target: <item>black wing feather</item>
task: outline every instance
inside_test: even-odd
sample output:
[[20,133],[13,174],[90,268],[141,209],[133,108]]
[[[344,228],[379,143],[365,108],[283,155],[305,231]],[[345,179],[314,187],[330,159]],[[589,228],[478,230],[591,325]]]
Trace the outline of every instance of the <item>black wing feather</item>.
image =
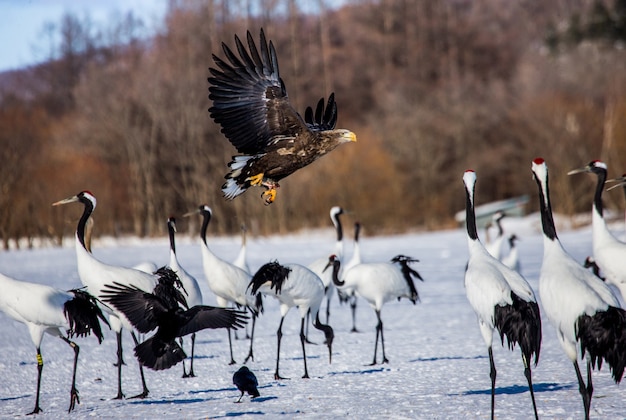
[[337,120],[337,106],[334,97],[334,91],[329,97],[326,106],[324,103],[324,98],[320,98],[317,104],[316,110],[314,116],[312,107],[307,107],[305,111],[305,121],[309,128],[314,131],[323,131],[335,129]]
[[185,319],[179,327],[176,336],[183,336],[208,328],[214,329],[221,328],[228,328],[237,329],[243,327],[246,323],[248,318],[245,312],[229,308],[220,308],[202,305],[197,305],[179,315]]
[[305,130],[306,126],[298,114],[289,103],[285,86],[279,75],[278,64],[275,48],[271,42],[268,46],[263,30],[260,31],[259,50],[255,44],[251,34],[247,32],[247,49],[242,41],[235,35],[235,43],[239,57],[223,42],[222,47],[226,60],[213,56],[213,60],[218,68],[210,68],[209,86],[209,99],[213,100],[213,105],[209,110],[211,117],[222,127],[221,131],[240,153],[253,155],[264,151],[266,147],[272,143],[274,136],[294,134],[299,130]]
[[135,328],[142,333],[147,333],[157,328],[158,324],[157,319],[160,314],[167,312],[167,308],[163,304],[160,298],[150,293],[145,292],[135,286],[129,286],[114,282],[114,285],[106,285],[102,292],[102,301],[109,303],[124,314]]

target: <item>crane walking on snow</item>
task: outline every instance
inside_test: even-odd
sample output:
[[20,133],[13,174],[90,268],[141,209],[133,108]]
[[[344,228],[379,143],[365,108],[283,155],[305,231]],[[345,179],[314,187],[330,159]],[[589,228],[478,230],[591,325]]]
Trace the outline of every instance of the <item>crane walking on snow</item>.
[[[539,280],[539,290],[544,310],[548,318],[556,329],[561,346],[574,365],[585,410],[585,419],[589,419],[590,409],[593,391],[592,378],[592,368],[601,367],[604,360],[609,365],[616,384],[621,381],[626,363],[626,311],[620,308],[618,300],[606,283],[575,261],[563,248],[558,238],[551,209],[548,184],[548,167],[543,158],[536,158],[532,163],[532,172],[538,187],[541,219],[544,236],[543,241],[544,247],[543,258]],[[578,362],[578,345],[582,354],[587,360],[587,385],[582,377]]]
[[466,223],[469,255],[469,259],[465,275],[465,285],[467,297],[478,318],[480,330],[488,350],[490,365],[491,389],[491,419],[495,414],[495,385],[497,373],[494,362],[492,346],[494,328],[498,330],[503,345],[505,336],[510,350],[518,343],[522,354],[525,375],[529,387],[535,418],[538,418],[532,382],[531,362],[534,355],[534,364],[537,365],[539,356],[542,336],[539,307],[532,288],[520,274],[506,266],[487,251],[478,238],[474,202],[476,175],[472,169],[464,173],[463,179],[466,199]]

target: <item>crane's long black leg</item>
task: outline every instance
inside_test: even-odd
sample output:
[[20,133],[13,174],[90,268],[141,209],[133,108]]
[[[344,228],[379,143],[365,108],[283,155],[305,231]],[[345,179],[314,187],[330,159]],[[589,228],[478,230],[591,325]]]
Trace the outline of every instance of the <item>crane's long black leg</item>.
[[490,362],[490,367],[491,389],[491,419],[494,420],[495,412],[495,386],[497,373],[494,360],[493,355],[492,347],[490,346],[488,350]]
[[380,316],[378,316],[378,311],[376,311],[378,318],[378,322],[376,326],[376,335],[375,344],[374,357],[372,363],[370,364],[371,366],[376,365],[377,354],[378,342],[379,336],[381,332],[382,324],[381,326]]
[[305,324],[305,317],[302,317],[301,321],[301,325],[300,336],[303,354],[304,368],[304,373],[303,378],[309,378],[309,374],[308,373],[306,357],[305,344],[305,336],[304,332]]
[[72,411],[75,407],[76,403],[80,404],[79,394],[76,388],[76,377],[77,363],[80,349],[78,345],[65,337],[60,337],[73,348],[74,352],[73,374],[72,377],[72,385],[70,395],[70,405],[68,411],[68,413]]
[[283,316],[279,325],[279,327],[277,331],[277,346],[276,367],[275,374],[274,376],[276,380],[284,379],[288,379],[289,378],[284,378],[279,375],[279,360],[280,350],[282,335],[282,327],[284,319],[284,316]]
[[[326,324],[329,324],[330,309],[330,305],[332,294],[333,293],[327,293],[327,297],[326,314]],[[307,325],[308,327],[308,324]]]
[[356,327],[356,311],[357,301],[356,296],[351,296],[350,299],[350,306],[352,314],[352,322],[353,326],[352,327],[351,332],[359,332]]
[[[189,377],[186,369],[185,360],[183,360],[183,373],[182,378],[186,378]],[[180,336],[179,341],[181,348],[183,348],[183,337],[181,337]]]
[[[574,366],[579,384],[579,391],[582,397],[585,413],[585,420],[589,420],[590,407],[591,401],[591,394],[589,393],[590,389],[585,385],[584,380],[581,374],[579,366],[577,360],[574,361]],[[590,378],[590,374],[588,371],[588,375]]]
[[37,368],[38,372],[37,383],[37,388],[35,406],[32,412],[29,413],[29,415],[36,414],[42,412],[39,404],[40,396],[40,391],[41,377],[43,366],[43,359],[41,354],[40,347],[37,347]]
[[[143,367],[140,362],[139,365],[141,381],[142,381],[142,387],[143,389],[141,393],[131,397],[131,399],[138,398],[144,398],[148,396],[149,392],[148,388],[147,387],[144,374]],[[139,342],[134,332],[135,331],[131,331],[131,335],[136,346],[139,345]]]
[[227,330],[228,334],[229,346],[231,359],[229,363],[229,365],[233,365],[236,364],[236,361],[234,360],[233,353],[231,335],[231,330],[229,327]]
[[122,365],[124,365],[123,357],[122,338],[122,330],[116,333],[117,345],[117,362],[115,365],[118,369],[118,393],[114,399],[123,399],[124,395],[122,391]]
[[532,382],[532,374],[530,366],[523,353],[522,356],[524,367],[524,375],[526,376],[528,383],[532,402],[535,418],[537,420],[538,420],[538,415],[537,411]]
[[386,357],[384,341],[384,331],[383,324],[380,311],[377,311],[377,315],[379,323],[380,329],[381,346],[382,350],[383,360],[382,358],[382,363],[388,363],[389,361]]
[[253,349],[253,342],[255,329],[255,325],[257,317],[257,315],[253,313],[252,314],[252,325],[250,339],[250,346],[248,355],[244,361],[246,364],[249,359],[254,360]]
[[188,377],[194,377],[196,376],[194,372],[193,366],[195,349],[195,345],[196,333],[192,333],[191,338],[191,352],[190,369],[188,375]]

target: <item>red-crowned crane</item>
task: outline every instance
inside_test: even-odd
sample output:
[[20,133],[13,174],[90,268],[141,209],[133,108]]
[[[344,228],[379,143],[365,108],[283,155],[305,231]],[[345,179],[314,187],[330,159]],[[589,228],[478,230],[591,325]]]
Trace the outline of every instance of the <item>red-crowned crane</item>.
[[465,287],[468,300],[477,316],[482,337],[488,348],[491,384],[491,419],[495,414],[495,385],[497,373],[494,362],[492,346],[494,328],[498,330],[503,345],[505,336],[509,347],[512,350],[517,343],[521,350],[524,372],[529,387],[535,418],[538,418],[532,382],[531,362],[533,358],[536,367],[538,361],[542,337],[539,307],[532,289],[525,279],[517,272],[507,267],[489,253],[480,241],[477,234],[474,198],[476,178],[476,173],[471,169],[464,173],[463,179],[466,199],[466,223],[469,255],[469,259],[465,275]]
[[[499,260],[501,259],[502,255],[502,249],[505,238],[504,233],[503,227],[501,222],[505,215],[502,211],[496,211],[492,216],[492,222],[497,229],[496,235],[493,239],[487,238],[485,246],[490,255]],[[486,233],[489,234],[489,224],[486,229]]]
[[233,262],[233,266],[234,265],[240,268],[250,274],[250,268],[248,264],[247,257],[247,229],[246,225],[242,223],[241,226],[241,234],[242,240],[240,250],[236,258]]
[[381,314],[382,306],[387,302],[395,299],[408,298],[414,305],[420,299],[414,284],[412,275],[423,281],[418,272],[409,267],[410,263],[419,261],[403,255],[396,256],[388,263],[363,263],[355,266],[344,273],[343,278],[339,280],[340,261],[332,254],[328,261],[327,267],[332,266],[333,281],[336,287],[347,294],[354,293],[367,301],[375,311],[377,318],[375,347],[373,361],[370,365],[376,365],[378,342],[380,336],[382,355],[382,363],[388,363],[385,351],[383,328]]
[[31,414],[35,414],[42,411],[39,404],[40,396],[41,377],[44,363],[41,351],[41,344],[44,332],[59,337],[71,346],[74,352],[74,357],[69,412],[74,409],[76,403],[80,403],[78,391],[76,387],[76,371],[79,352],[79,346],[71,340],[74,336],[88,336],[92,331],[101,343],[103,339],[99,318],[109,325],[93,297],[83,290],[71,290],[67,292],[46,285],[17,280],[0,274],[0,309],[13,319],[26,325],[29,331],[31,339],[36,348],[37,370],[37,386],[35,406]]
[[[170,245],[170,253],[169,266],[176,274],[179,278],[183,289],[186,293],[185,297],[187,305],[190,307],[202,305],[202,294],[197,280],[182,267],[179,262],[177,257],[175,240],[176,226],[176,221],[174,217],[169,217],[167,223]],[[189,372],[187,372],[183,359],[183,378],[195,377],[193,366],[196,334],[195,332],[191,334],[191,355]],[[180,341],[182,346],[183,340],[182,335]]]
[[[53,203],[54,206],[77,202],[82,204],[84,208],[81,218],[79,219],[75,236],[78,273],[81,281],[89,293],[99,298],[105,285],[116,282],[137,287],[147,292],[151,292],[156,284],[156,277],[151,274],[135,269],[107,264],[96,259],[87,248],[85,237],[86,224],[96,207],[97,202],[95,197],[90,191],[83,191],[76,195]],[[123,314],[114,308],[107,307],[103,308],[109,313],[109,322],[117,337],[118,392],[115,399],[120,399],[124,397],[121,384],[123,359],[122,348],[122,326],[130,330],[134,341],[138,344],[137,338],[132,330],[132,326]],[[132,398],[144,398],[150,393],[146,385],[142,367],[140,363],[140,373],[143,391]]]
[[[354,227],[354,241],[353,250],[351,258],[342,268],[342,272],[344,273],[355,266],[362,263],[359,241],[361,226],[360,222],[355,222]],[[346,291],[341,291],[341,289],[337,289],[340,303],[349,302],[351,310],[352,320],[352,325],[351,332],[358,332],[356,325],[356,317],[357,297],[353,290]],[[338,276],[341,277],[341,272]]]
[[592,227],[593,249],[593,256],[597,264],[604,274],[606,283],[615,285],[619,290],[623,298],[626,299],[626,243],[622,242],[615,237],[608,228],[603,216],[602,194],[607,176],[607,164],[598,160],[594,160],[584,167],[569,171],[567,175],[571,175],[584,172],[596,174],[597,180],[596,188],[592,208]]
[[[334,286],[332,280],[332,273],[324,270],[328,262],[328,258],[324,257],[316,260],[307,266],[312,271],[321,279],[325,287],[326,305],[326,322],[329,323],[330,305],[331,298],[334,292]],[[336,240],[333,253],[335,255],[341,260],[343,256],[344,247],[343,242],[343,230],[340,217],[344,212],[344,208],[337,206],[333,206],[330,210],[329,215],[335,229],[336,235]]]
[[[226,307],[231,303],[239,307],[247,308],[252,313],[252,324],[250,340],[250,347],[246,362],[250,359],[254,360],[253,351],[253,342],[256,319],[262,308],[261,297],[249,292],[248,287],[252,276],[242,269],[216,256],[208,247],[206,235],[208,226],[212,216],[212,210],[206,205],[200,205],[196,211],[186,214],[187,217],[193,214],[200,214],[203,219],[200,234],[202,242],[201,248],[204,273],[209,287],[216,297],[217,306]],[[229,328],[228,335],[231,361],[228,363],[232,365],[236,363],[233,356],[231,333]]]
[[236,329],[243,326],[247,318],[244,312],[228,308],[218,308],[204,305],[188,306],[178,277],[170,268],[163,268],[156,271],[159,279],[153,293],[148,293],[136,287],[115,283],[107,285],[103,291],[102,300],[122,312],[139,332],[146,334],[156,329],[156,333],[135,347],[135,354],[142,365],[154,370],[168,369],[186,358],[186,354],[174,339],[205,329],[230,328]]
[[[563,248],[558,238],[553,218],[548,187],[548,167],[543,158],[536,158],[532,163],[532,172],[538,187],[544,249],[539,281],[539,290],[545,314],[556,329],[560,344],[574,366],[579,384],[579,391],[582,397],[586,420],[589,416],[593,391],[592,378],[592,367],[601,368],[603,361],[609,364],[615,382],[619,383],[623,375],[626,362],[626,311],[620,308],[618,300],[606,283],[576,262]],[[587,382],[586,386],[577,361],[579,345],[582,357],[587,357]]]
[[[617,183],[617,184],[608,188],[607,187],[607,191],[611,190],[615,188],[622,187],[622,190],[624,194],[625,199],[626,197],[626,174],[625,172],[622,176],[614,179],[608,180],[607,183]],[[625,229],[626,227],[626,210],[624,211],[625,221]]]
[[305,326],[305,320],[309,311],[314,320],[312,325],[325,334],[325,341],[329,351],[329,363],[332,362],[332,346],[334,335],[332,327],[321,323],[319,319],[319,309],[324,296],[324,287],[320,278],[308,268],[298,264],[281,265],[276,260],[265,264],[255,273],[249,285],[253,293],[261,293],[265,295],[272,296],[279,300],[280,304],[281,319],[277,333],[277,345],[276,368],[274,376],[276,380],[284,379],[279,373],[280,350],[282,335],[282,328],[284,319],[290,308],[297,307],[299,311],[301,319],[300,338],[302,347],[304,366],[304,373],[303,378],[309,378],[306,356],[305,343],[306,339],[304,330]]
[[519,250],[515,243],[520,239],[515,234],[511,234],[508,238],[509,247],[509,251],[507,255],[501,257],[501,262],[508,267],[520,273],[521,273],[521,267],[519,259]]

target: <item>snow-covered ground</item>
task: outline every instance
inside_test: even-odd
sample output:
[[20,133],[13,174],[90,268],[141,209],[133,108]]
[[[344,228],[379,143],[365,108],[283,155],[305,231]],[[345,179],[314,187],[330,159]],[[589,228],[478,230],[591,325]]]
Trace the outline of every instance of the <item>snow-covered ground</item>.
[[[42,413],[35,418],[222,418],[226,417],[309,418],[488,418],[490,414],[489,362],[474,314],[466,299],[463,283],[467,252],[465,231],[455,230],[361,239],[363,261],[385,261],[400,253],[420,259],[414,266],[426,281],[416,283],[422,301],[414,306],[407,300],[389,302],[382,311],[388,364],[369,366],[373,356],[376,318],[372,309],[363,301],[359,301],[357,322],[360,333],[350,333],[351,321],[349,307],[340,305],[335,295],[332,300],[330,323],[335,330],[332,364],[328,364],[328,356],[321,332],[311,328],[311,339],[320,344],[307,346],[310,379],[301,379],[303,371],[297,310],[292,310],[285,319],[280,373],[291,380],[275,381],[276,333],[280,317],[277,301],[265,300],[265,312],[258,320],[255,341],[255,360],[247,364],[259,379],[261,397],[251,401],[246,395],[240,404],[234,404],[239,394],[231,380],[239,365],[229,366],[227,332],[218,329],[199,332],[196,344],[195,378],[182,379],[182,365],[163,372],[145,371],[150,394],[146,399],[111,400],[116,393],[115,336],[107,330],[101,346],[93,336],[76,340],[81,347],[77,378],[81,400],[75,411],[67,415],[73,353],[64,341],[45,335],[42,347],[44,362],[41,396]],[[0,313],[0,418],[22,417],[33,409],[36,383],[35,350],[25,326]],[[541,418],[582,419],[583,408],[573,367],[558,344],[554,329],[544,318],[543,339],[539,365],[532,371],[539,414]],[[62,289],[80,287],[72,239],[66,247],[0,252],[0,272],[19,279],[53,285]],[[334,232],[325,230],[280,237],[250,238],[248,245],[249,265],[254,269],[272,259],[307,264],[333,250]],[[494,335],[494,353],[497,370],[496,417],[511,419],[532,418],[532,408],[519,350],[509,351]],[[107,263],[129,266],[148,260],[164,265],[169,259],[167,239],[147,241],[95,241],[94,255]],[[522,219],[504,219],[505,230],[518,235],[523,274],[536,291],[543,247],[538,214]],[[626,414],[626,395],[622,386],[615,385],[606,366],[594,373],[594,393],[591,411],[592,418],[624,418]],[[215,304],[203,275],[198,238],[177,237],[179,262],[200,281],[206,304]],[[560,238],[566,249],[580,262],[591,253],[591,230],[585,228],[577,230],[560,229]],[[125,332],[123,383],[125,395],[132,396],[141,390],[137,364],[134,360],[130,336]],[[209,246],[219,256],[233,261],[239,250],[239,238],[209,238]],[[236,361],[243,362],[249,344],[241,336],[234,344]],[[353,244],[346,240],[346,253],[349,258]]]

